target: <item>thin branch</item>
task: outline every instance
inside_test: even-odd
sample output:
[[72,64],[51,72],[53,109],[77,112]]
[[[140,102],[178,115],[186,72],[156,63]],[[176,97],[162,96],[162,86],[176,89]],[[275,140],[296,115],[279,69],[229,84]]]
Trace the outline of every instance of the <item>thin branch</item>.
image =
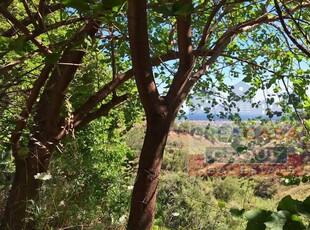
[[276,9],[277,12],[280,20],[280,22],[286,34],[295,45],[305,54],[309,57],[310,57],[310,51],[307,49],[297,41],[297,40],[291,33],[288,29],[286,25],[283,17],[282,12],[278,3],[277,0],[274,0],[274,2]]
[[83,127],[88,124],[95,119],[100,118],[98,117],[106,116],[112,108],[113,108],[124,101],[128,98],[128,95],[125,94],[125,95],[113,97],[111,101],[106,104],[103,104],[100,108],[93,112],[87,114],[81,119],[74,122],[74,127],[75,129],[79,129]]
[[302,125],[304,132],[305,130],[308,136],[310,135],[310,131],[306,125],[305,125],[304,121],[300,115],[295,105],[292,100],[292,97],[290,93],[287,85],[284,80],[284,77],[281,77],[282,82],[289,97],[289,103],[290,101],[292,105],[295,113],[297,115],[298,119],[300,121],[301,127]]
[[69,20],[57,22],[51,25],[49,25],[43,29],[35,30],[32,32],[30,36],[26,37],[26,40],[30,40],[34,38],[51,30],[56,29],[60,27],[68,25],[77,23],[78,22],[86,20],[86,18],[82,17],[78,17],[80,18],[67,19]]
[[12,62],[6,64],[2,67],[0,69],[0,74],[2,74],[12,68],[18,64],[39,54],[39,52],[35,51],[32,52],[23,56]]
[[166,45],[170,46],[168,45],[173,45],[174,44],[173,40],[176,28],[176,23],[174,23],[171,28],[168,38],[168,44]]
[[286,43],[288,48],[289,48],[290,52],[294,53],[292,48],[289,42],[287,37],[283,31],[281,30],[280,26],[279,26],[274,23],[270,22],[271,23],[267,23],[277,29],[281,34],[284,39]]
[[[117,75],[116,78],[107,84],[101,89],[96,93],[90,97],[87,101],[74,112],[74,119],[77,120],[84,116],[110,95],[115,89],[126,81],[134,76],[132,68],[126,72],[122,74]],[[171,51],[167,53],[158,57],[156,57],[151,60],[152,66],[156,66],[162,64],[162,62],[165,62],[171,60],[177,59],[178,55],[175,51]]]
[[310,44],[310,41],[308,36],[301,27],[300,25],[295,19],[289,10],[289,9],[284,3],[283,5],[287,13],[290,17],[298,29],[301,33],[308,44]]
[[[114,29],[113,25],[109,28],[109,32],[111,37],[110,43],[111,49],[111,53],[112,75],[112,76],[113,81],[116,77],[117,71],[116,64],[116,60],[115,49],[113,33],[114,33]],[[116,92],[117,91],[113,90],[113,97],[116,97]]]
[[27,0],[21,0],[25,9],[26,12],[31,21],[35,28],[38,28],[38,25],[34,17],[33,16],[32,12],[31,11],[27,2]]
[[[208,68],[209,66],[213,64],[226,48],[230,43],[237,35],[246,31],[251,30],[263,23],[268,23],[276,21],[280,19],[281,18],[276,16],[272,17],[269,17],[267,12],[257,18],[241,23],[229,29],[222,35],[220,39],[216,41],[214,47],[211,52],[212,53],[210,58],[204,63],[202,65],[199,69],[193,76],[194,79],[199,78],[201,77]],[[310,3],[306,3],[291,8],[289,11],[291,12],[295,11],[304,7],[309,7]],[[190,85],[193,83],[189,83]],[[191,87],[186,87],[189,88]]]
[[211,33],[210,27],[213,20],[218,12],[225,3],[228,0],[221,0],[213,9],[209,17],[208,16],[208,20],[204,27],[202,36],[198,46],[197,49],[201,49],[205,45],[208,38],[212,32]]
[[[60,3],[55,4],[50,6],[45,6],[43,11],[44,13],[44,15],[46,15],[55,11],[59,10],[62,6]],[[16,35],[19,30],[19,28],[17,28],[13,26],[13,27],[7,30],[0,35],[6,37],[11,37],[15,35]],[[29,17],[24,19],[20,22],[24,27],[28,26],[32,22],[30,18]],[[39,17],[38,13],[34,13],[33,16],[35,19]]]
[[251,61],[247,59],[245,59],[238,57],[229,55],[222,53],[221,56],[226,57],[228,57],[232,59],[246,63],[253,66],[267,71],[274,74],[275,75],[280,77],[280,75],[275,71],[267,68],[261,65]]
[[39,3],[37,11],[38,11],[38,17],[39,27],[43,29],[45,29],[44,16],[45,18],[45,9],[44,11],[45,5],[45,0],[40,0]]
[[[21,30],[27,37],[31,35],[30,31],[28,30],[26,26],[25,26],[16,19],[8,10],[4,8],[0,5],[0,13],[15,26]],[[52,51],[47,47],[39,40],[35,38],[32,38],[31,41],[38,47],[41,52],[46,53],[52,53]]]

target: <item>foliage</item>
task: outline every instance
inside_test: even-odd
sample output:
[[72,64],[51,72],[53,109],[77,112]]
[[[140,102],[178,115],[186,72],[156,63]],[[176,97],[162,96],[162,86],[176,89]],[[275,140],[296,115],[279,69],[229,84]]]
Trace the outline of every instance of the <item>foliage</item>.
[[251,230],[269,229],[274,230],[289,230],[293,229],[300,230],[309,228],[309,222],[304,218],[310,216],[310,196],[303,201],[295,200],[289,195],[281,199],[278,205],[277,210],[273,212],[260,209],[253,209],[245,212],[244,209],[240,210],[232,209],[231,210],[232,215],[236,217],[244,216],[248,221],[246,229]]
[[230,180],[230,178],[226,178],[222,181],[216,181],[218,182],[214,184],[213,194],[216,199],[221,200],[225,202],[227,202],[231,200],[233,196],[236,192],[238,188],[238,184],[234,183],[233,184],[234,180]]
[[155,229],[157,225],[161,229],[223,229],[223,230],[237,227],[239,221],[234,221],[230,216],[228,211],[225,207],[227,203],[218,201],[214,198],[210,189],[210,185],[199,178],[187,177],[187,175],[179,172],[179,174],[171,173],[163,175],[159,189],[159,193],[157,205],[157,209],[155,219]]
[[263,178],[263,180],[261,180],[257,181],[257,183],[254,187],[253,191],[254,195],[263,198],[270,199],[276,194],[277,190],[277,189],[275,185],[275,179],[269,179]]
[[[6,179],[13,172],[12,159],[8,155],[12,141],[9,136],[16,131],[18,138],[12,145],[13,155],[23,152],[33,136],[39,133],[46,136],[44,145],[48,145],[51,139],[55,145],[68,134],[73,135],[64,144],[62,160],[57,161],[57,155],[51,173],[59,167],[59,175],[63,176],[63,171],[80,168],[83,173],[69,173],[75,183],[68,185],[68,193],[87,199],[94,205],[80,214],[82,223],[89,220],[100,212],[98,207],[99,197],[107,197],[108,210],[113,213],[124,214],[122,203],[127,201],[127,195],[123,195],[117,188],[121,182],[117,180],[122,174],[116,170],[124,161],[129,162],[134,157],[122,138],[135,122],[135,118],[140,115],[141,105],[136,101],[137,93],[134,82],[128,78],[132,77],[131,62],[135,56],[129,52],[128,19],[126,14],[128,2],[123,0],[113,1],[109,0],[101,1],[92,0],[76,1],[69,0],[53,1],[36,1],[8,1],[0,4],[1,13],[0,44],[0,109],[1,121],[0,126],[3,131],[0,135],[1,172],[0,179]],[[147,7],[148,35],[147,51],[134,49],[137,52],[150,54],[153,58],[142,62],[154,65],[154,87],[147,86],[149,91],[155,89],[160,85],[164,88],[160,94],[152,94],[160,101],[160,105],[172,105],[165,95],[171,88],[176,89],[171,99],[183,102],[188,94],[188,104],[194,107],[190,100],[194,96],[209,103],[205,109],[210,119],[217,116],[239,120],[236,101],[245,101],[253,98],[258,91],[264,91],[264,99],[252,104],[256,107],[265,102],[267,108],[264,112],[270,119],[283,113],[295,114],[289,119],[299,119],[302,125],[300,132],[309,132],[309,121],[300,116],[310,105],[307,93],[309,82],[309,71],[307,46],[309,42],[305,32],[308,32],[309,10],[307,3],[267,1],[261,1],[250,4],[246,1],[236,1],[194,1],[190,3],[179,2],[148,1]],[[91,129],[87,129],[78,133],[75,127],[82,123],[73,119],[81,116],[85,124],[106,114],[97,113],[111,102],[115,106],[119,104],[114,101],[124,93],[132,99],[121,107],[125,113],[107,110],[111,117],[94,123],[94,128],[103,127],[105,131],[99,130],[103,143],[98,141],[98,133]],[[203,135],[213,141],[230,141],[236,150],[243,140],[233,139],[226,132],[230,129],[223,128],[224,134],[217,138],[213,138],[214,130],[203,133],[200,127],[191,128],[188,124],[182,124],[179,130],[196,135]],[[184,169],[185,162],[176,159],[184,157],[184,152],[169,148],[176,158],[169,156],[164,168],[178,171]],[[241,78],[251,86],[243,97],[233,92],[233,87],[226,82],[228,78],[235,80]],[[183,38],[189,37],[188,47],[182,46],[182,33],[177,28],[181,22],[188,23],[189,33],[183,33]],[[36,203],[29,210],[38,219],[48,219],[47,210],[35,213]],[[258,212],[247,215],[251,220],[264,219],[270,212]],[[137,150],[141,148],[142,140],[134,137],[126,142]],[[215,194],[224,194],[221,199],[229,200],[227,189],[223,184],[223,190],[217,188]],[[73,53],[83,53],[81,62],[73,60],[76,55],[65,56],[66,52]],[[279,99],[278,104],[283,107],[282,111],[273,111],[271,105],[276,103],[275,96]],[[286,211],[273,215],[274,219],[290,218]],[[82,32],[88,26],[93,30],[96,23],[99,28],[91,34]],[[191,56],[192,65],[186,70],[184,58]],[[289,147],[294,147],[298,153],[304,150],[295,142],[291,142]],[[61,2],[60,7],[54,11],[44,8]],[[122,73],[128,73],[127,82],[120,86]],[[218,105],[224,108],[215,115],[210,111]],[[179,200],[185,204],[183,212],[190,211],[191,203]],[[104,190],[97,184],[89,183],[94,180],[106,186]],[[188,220],[182,219],[182,225],[189,227]],[[104,89],[110,89],[105,94],[97,95]],[[4,182],[0,186],[6,190],[8,183]],[[43,69],[52,66],[45,76]],[[37,87],[37,80],[43,80],[41,86]],[[65,184],[67,179],[60,177],[58,179]],[[142,136],[143,132],[138,133],[130,132],[134,135]],[[87,187],[86,192],[75,189]],[[87,104],[86,112],[80,107]],[[108,85],[111,81],[115,83],[112,88]],[[184,88],[173,87],[177,83]],[[65,133],[60,139],[58,132]],[[72,209],[72,215],[79,210]],[[280,84],[286,91],[281,92]],[[43,188],[42,194],[49,189]],[[126,200],[115,199],[119,196]],[[281,17],[285,14],[285,23]],[[191,16],[191,20],[182,20]],[[174,79],[183,79],[182,83]],[[89,191],[96,191],[91,196]],[[99,154],[105,152],[104,158]],[[193,52],[182,52],[193,49]],[[165,57],[156,59],[158,55]],[[64,126],[63,121],[69,122]],[[74,206],[75,202],[69,204]]]
[[[50,170],[52,178],[44,183],[44,185],[41,189],[41,198],[40,202],[32,204],[28,211],[32,213],[36,219],[38,229],[57,228],[62,228],[66,226],[87,226],[91,227],[100,226],[110,226],[110,228],[115,228],[123,226],[127,217],[130,200],[131,188],[133,181],[133,168],[129,163],[134,157],[133,153],[127,146],[124,141],[125,136],[121,135],[124,128],[124,118],[118,119],[116,115],[111,119],[103,118],[94,122],[88,127],[78,133],[78,137],[66,140],[62,147],[60,147],[61,152],[55,154]],[[111,129],[113,127],[114,119],[116,119],[120,127]]]

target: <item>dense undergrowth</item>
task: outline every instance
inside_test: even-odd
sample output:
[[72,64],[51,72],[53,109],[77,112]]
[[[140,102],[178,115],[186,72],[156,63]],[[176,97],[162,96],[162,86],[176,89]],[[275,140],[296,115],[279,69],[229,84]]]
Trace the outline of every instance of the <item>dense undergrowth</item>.
[[[117,122],[118,127],[111,129],[111,125],[115,122],[102,119],[81,132],[78,138],[70,138],[59,147],[58,152],[54,155],[50,171],[41,177],[44,182],[40,192],[41,197],[39,203],[32,203],[28,211],[37,222],[37,229],[126,229],[131,194],[139,151],[141,147],[144,133],[144,125],[136,125],[124,136],[124,129],[120,126],[121,119]],[[238,230],[246,229],[247,223],[246,218],[236,218],[231,215],[231,209],[242,210],[258,209],[274,211],[281,198],[297,189],[301,192],[296,194],[295,198],[301,200],[305,199],[309,188],[307,184],[297,185],[286,187],[280,184],[278,178],[262,177],[243,178],[238,177],[214,178],[203,178],[188,176],[188,163],[187,159],[189,152],[188,144],[194,136],[200,134],[198,129],[184,131],[181,125],[180,130],[174,130],[169,137],[164,157],[164,161],[158,193],[157,207],[153,229],[212,229],[217,230],[234,229]],[[0,201],[4,204],[13,170],[12,162],[8,159],[2,164]],[[206,146],[219,140],[208,140],[205,135]],[[203,139],[198,142],[203,145]],[[223,136],[225,140],[230,138]]]

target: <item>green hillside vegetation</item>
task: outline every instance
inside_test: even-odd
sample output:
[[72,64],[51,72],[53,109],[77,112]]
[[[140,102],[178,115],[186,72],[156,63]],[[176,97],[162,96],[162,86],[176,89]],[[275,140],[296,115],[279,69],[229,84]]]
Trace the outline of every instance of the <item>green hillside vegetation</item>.
[[[294,199],[303,200],[309,196],[309,184],[301,184],[298,186],[285,186],[280,183],[280,178],[255,176],[250,178],[234,177],[219,178],[217,177],[211,178],[188,177],[187,171],[188,167],[188,154],[199,154],[205,151],[205,148],[226,146],[227,148],[228,143],[218,141],[219,137],[212,141],[205,138],[206,136],[201,133],[196,133],[192,130],[203,130],[206,124],[194,122],[183,122],[185,123],[175,124],[173,129],[169,135],[164,157],[163,172],[161,176],[162,181],[159,186],[157,209],[154,229],[233,229],[240,230],[246,229],[247,221],[244,219],[234,219],[230,213],[230,208],[243,208],[247,210],[254,209],[275,210],[280,200],[287,195],[291,194]],[[222,140],[229,140],[228,133],[236,127],[231,121],[229,126],[225,125],[226,132]],[[143,133],[144,125],[133,128],[132,133]],[[228,157],[220,157],[219,161],[225,162]],[[215,134],[219,128],[213,126],[211,128]],[[309,223],[306,219],[302,219],[305,223]],[[249,163],[250,159],[245,159]]]

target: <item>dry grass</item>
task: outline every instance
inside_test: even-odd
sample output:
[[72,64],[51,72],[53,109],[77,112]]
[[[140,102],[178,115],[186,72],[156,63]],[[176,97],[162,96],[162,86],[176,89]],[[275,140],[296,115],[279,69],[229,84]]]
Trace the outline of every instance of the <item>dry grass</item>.
[[210,147],[214,147],[216,144],[208,140],[203,137],[197,135],[193,135],[181,133],[178,133],[171,131],[168,138],[168,145],[173,143],[174,142],[181,142],[184,144],[183,145],[182,149],[190,154],[204,154],[206,150],[206,148]]

